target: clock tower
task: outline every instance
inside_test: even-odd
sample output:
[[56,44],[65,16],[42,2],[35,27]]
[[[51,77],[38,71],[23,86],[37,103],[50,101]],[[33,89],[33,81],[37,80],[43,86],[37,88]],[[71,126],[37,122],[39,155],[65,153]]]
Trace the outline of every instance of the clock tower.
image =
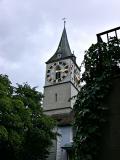
[[49,157],[48,160],[67,160],[68,155],[66,145],[68,146],[68,143],[70,146],[73,140],[73,131],[71,123],[72,123],[73,117],[73,113],[72,111],[75,99],[74,98],[72,99],[73,96],[77,95],[78,92],[80,87],[79,85],[80,79],[80,70],[77,64],[76,63],[76,58],[74,54],[72,54],[68,41],[67,36],[65,25],[64,26],[64,27],[60,41],[57,49],[55,53],[46,63],[46,73],[44,91],[44,96],[43,105],[44,113],[51,116],[57,120],[58,121],[57,132],[62,136],[58,136],[57,141],[55,141],[53,146],[50,152],[51,152]]
[[70,100],[72,97],[76,95],[79,89],[79,80],[80,82],[79,68],[77,64],[76,63],[76,59],[75,55],[71,53],[70,47],[68,42],[66,30],[65,25],[64,27],[60,42],[57,49],[55,53],[46,63],[46,74],[44,90],[44,100],[43,104],[45,113],[49,115],[57,114],[70,113],[72,110],[74,102],[74,100]]

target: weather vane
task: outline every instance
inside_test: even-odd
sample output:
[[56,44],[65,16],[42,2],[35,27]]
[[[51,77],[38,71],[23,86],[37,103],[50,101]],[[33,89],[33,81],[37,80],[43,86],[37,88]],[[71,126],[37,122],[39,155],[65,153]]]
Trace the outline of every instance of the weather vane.
[[64,28],[66,23],[66,18],[62,18],[62,19],[64,22]]

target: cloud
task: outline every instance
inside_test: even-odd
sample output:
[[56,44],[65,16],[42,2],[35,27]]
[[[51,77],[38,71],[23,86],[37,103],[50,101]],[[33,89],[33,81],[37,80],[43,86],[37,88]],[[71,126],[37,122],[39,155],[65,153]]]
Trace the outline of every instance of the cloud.
[[40,91],[44,85],[45,71],[45,62],[54,54],[56,50],[62,33],[63,25],[62,18],[65,17],[67,18],[67,22],[66,26],[70,45],[72,51],[74,50],[78,60],[77,61],[79,65],[83,59],[84,52],[92,43],[96,43],[96,33],[101,32],[108,29],[116,27],[119,25],[119,19],[120,15],[119,10],[120,3],[119,0],[105,0],[90,0],[92,1],[86,0],[65,0],[52,0],[50,1],[46,0],[42,1],[38,0],[1,0],[0,3],[0,73],[4,73],[9,75],[13,83],[17,83],[28,82],[33,86],[39,86]]

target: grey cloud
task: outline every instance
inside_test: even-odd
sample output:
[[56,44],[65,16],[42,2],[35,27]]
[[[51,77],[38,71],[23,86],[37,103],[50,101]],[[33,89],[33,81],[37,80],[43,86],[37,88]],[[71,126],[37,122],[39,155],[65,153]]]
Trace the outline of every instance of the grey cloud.
[[120,3],[119,0],[81,0],[50,0],[52,1],[44,0],[45,1],[37,0],[1,0],[0,3],[0,73],[5,73],[9,75],[13,83],[19,83],[27,81],[32,85],[39,86],[40,90],[44,84],[45,65],[44,62],[48,60],[54,53],[57,48],[60,38],[63,27],[62,18],[65,17],[67,18],[67,22],[66,26],[71,49],[75,51],[76,55],[78,58],[79,65],[83,58],[84,52],[91,44],[96,42],[96,33],[115,27],[119,26],[119,19],[120,15],[119,10]]

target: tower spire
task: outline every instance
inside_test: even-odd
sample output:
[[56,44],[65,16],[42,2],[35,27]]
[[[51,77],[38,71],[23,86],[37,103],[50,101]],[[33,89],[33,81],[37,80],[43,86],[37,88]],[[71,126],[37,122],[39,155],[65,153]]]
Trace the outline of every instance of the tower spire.
[[66,19],[68,19],[64,17],[64,18],[61,19],[64,21],[64,29],[66,24]]
[[55,53],[46,63],[50,63],[55,61],[58,60],[59,55],[58,57],[59,54],[62,60],[63,59],[64,59],[68,57],[73,57],[73,55],[70,48],[68,40],[65,26],[66,22],[66,18],[61,19],[63,20],[64,24],[64,26],[61,38],[57,49]]

